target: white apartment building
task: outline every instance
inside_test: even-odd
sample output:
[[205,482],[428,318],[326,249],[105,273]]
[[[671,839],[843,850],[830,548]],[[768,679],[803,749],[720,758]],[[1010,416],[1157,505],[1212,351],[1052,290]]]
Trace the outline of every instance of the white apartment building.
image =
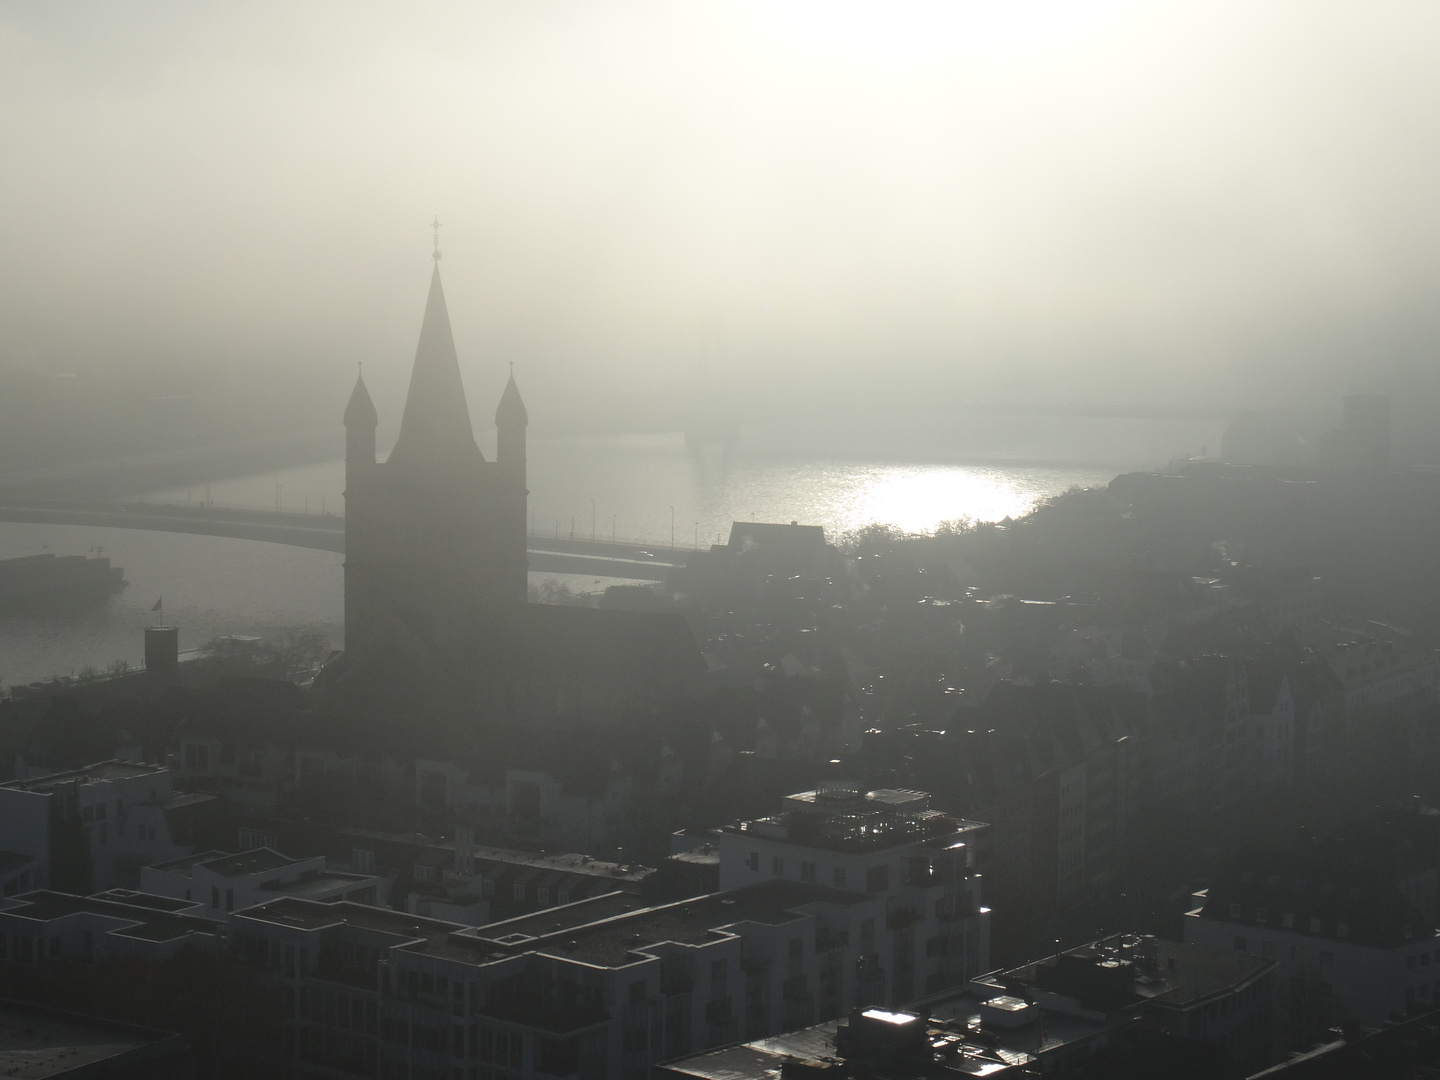
[[193,816],[214,800],[212,795],[173,794],[170,769],[161,765],[109,760],[77,770],[0,784],[0,851],[21,855],[35,861],[34,888],[59,887],[75,892],[89,892],[136,880],[141,865],[178,858],[194,851],[189,838]]
[[284,899],[234,915],[231,946],[272,975],[293,1027],[297,1077],[392,1076],[480,1076],[518,1080],[581,1076],[602,1080],[645,1080],[654,1063],[708,1047],[768,1036],[844,1014],[858,1002],[879,1001],[886,987],[871,950],[886,943],[884,898],[773,879],[744,889],[654,906],[635,896],[615,893],[476,929],[390,910]]
[[787,797],[779,814],[734,824],[719,830],[720,886],[722,892],[770,880],[786,880],[863,893],[883,900],[886,924],[867,937],[865,952],[884,973],[884,1002],[901,1002],[959,985],[989,968],[989,909],[982,905],[980,873],[975,872],[969,841],[984,826],[931,810],[926,793],[892,789],[865,792],[852,784],[834,783]]

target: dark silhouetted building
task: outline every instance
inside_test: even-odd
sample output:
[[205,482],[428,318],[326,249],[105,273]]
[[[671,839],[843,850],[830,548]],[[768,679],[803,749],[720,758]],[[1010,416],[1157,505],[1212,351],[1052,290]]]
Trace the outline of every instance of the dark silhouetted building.
[[347,434],[346,475],[345,633],[347,651],[362,658],[369,651],[435,645],[479,611],[526,601],[526,529],[525,430],[529,419],[512,375],[497,410],[498,460],[488,463],[475,441],[437,263],[433,273],[399,434],[387,461],[377,463],[375,437],[379,417],[361,376],[343,416]]

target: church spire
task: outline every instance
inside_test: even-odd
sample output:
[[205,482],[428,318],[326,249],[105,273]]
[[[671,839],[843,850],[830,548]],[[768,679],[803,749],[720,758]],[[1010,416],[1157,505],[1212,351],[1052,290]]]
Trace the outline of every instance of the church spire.
[[437,261],[432,276],[400,431],[387,463],[409,469],[446,470],[484,460],[474,438]]

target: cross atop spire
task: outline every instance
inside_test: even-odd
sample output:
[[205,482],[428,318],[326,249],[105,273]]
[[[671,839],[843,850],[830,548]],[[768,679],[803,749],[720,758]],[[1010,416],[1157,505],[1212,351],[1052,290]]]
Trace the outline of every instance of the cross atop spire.
[[442,256],[439,246],[439,230],[441,226],[437,214],[432,223],[434,250],[432,256],[433,260],[437,262],[441,260]]

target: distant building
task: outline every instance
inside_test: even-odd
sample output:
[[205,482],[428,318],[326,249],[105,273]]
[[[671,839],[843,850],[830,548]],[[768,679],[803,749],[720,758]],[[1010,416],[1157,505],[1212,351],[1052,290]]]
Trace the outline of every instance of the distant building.
[[84,892],[122,884],[137,884],[141,866],[191,854],[199,826],[197,820],[213,809],[216,797],[202,794],[173,794],[170,771],[166,766],[111,760],[77,770],[0,784],[0,851],[19,855],[35,862],[32,885]]
[[1324,432],[1321,437],[1322,458],[1327,466],[1339,472],[1353,474],[1373,474],[1386,472],[1391,468],[1393,448],[1392,421],[1392,403],[1389,395],[1369,394],[1352,394],[1344,397],[1342,427],[1338,430]]
[[1368,710],[1401,703],[1418,704],[1433,702],[1436,698],[1436,654],[1433,649],[1420,647],[1407,641],[1383,640],[1365,635],[1356,635],[1350,639],[1322,647],[1317,651],[1337,681],[1347,717],[1354,717]]
[[779,596],[814,588],[840,573],[845,563],[840,552],[826,540],[823,526],[812,525],[746,522],[735,521],[726,544],[717,544],[691,558],[675,580],[680,589],[705,603],[759,601],[769,595]]
[[930,810],[928,794],[886,789],[867,792],[851,784],[834,783],[789,796],[778,814],[730,825],[718,831],[720,888],[729,890],[777,879],[861,891],[884,900],[885,926],[871,928],[863,945],[883,980],[884,990],[874,1001],[895,1002],[958,985],[989,967],[989,909],[982,905],[981,877],[974,869],[969,842],[986,826]]
[[388,901],[388,883],[384,878],[371,874],[346,873],[327,868],[325,856],[293,859],[269,848],[260,848],[237,854],[211,851],[141,868],[140,885],[143,892],[197,904],[196,915],[225,922],[231,913],[284,896],[295,896],[318,901],[348,900],[355,903],[385,906]]

